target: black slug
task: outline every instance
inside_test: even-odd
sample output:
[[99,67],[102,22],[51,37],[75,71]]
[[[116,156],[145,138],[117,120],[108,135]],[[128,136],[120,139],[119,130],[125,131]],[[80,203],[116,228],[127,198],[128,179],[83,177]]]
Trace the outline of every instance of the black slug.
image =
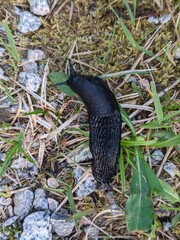
[[66,83],[72,90],[80,96],[86,107],[88,112],[89,117],[90,135],[90,139],[89,146],[93,157],[92,162],[92,169],[93,175],[99,184],[103,184],[108,185],[112,178],[116,175],[118,168],[118,162],[120,150],[121,126],[121,117],[118,104],[115,97],[111,91],[108,86],[101,78],[93,76],[88,76],[80,75],[76,74],[70,61],[70,76]]

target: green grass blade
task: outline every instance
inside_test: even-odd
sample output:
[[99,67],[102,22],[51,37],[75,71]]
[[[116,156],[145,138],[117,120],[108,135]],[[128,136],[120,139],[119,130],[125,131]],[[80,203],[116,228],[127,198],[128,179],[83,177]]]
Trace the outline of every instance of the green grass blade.
[[133,1],[134,5],[134,20],[136,17],[136,13],[137,5],[137,1],[135,0]]
[[151,88],[153,95],[153,99],[155,107],[156,114],[159,122],[160,123],[162,122],[164,115],[163,117],[163,112],[160,100],[158,95],[156,89],[154,81],[152,81],[151,84]]
[[119,23],[120,23],[121,26],[129,42],[130,42],[135,48],[137,44],[136,43],[136,42],[128,29],[122,20],[118,15],[112,6],[110,6],[111,9],[117,18]]
[[21,152],[22,147],[24,138],[24,132],[21,131],[18,136],[17,143],[18,141],[18,154],[22,153]]
[[36,161],[31,158],[25,151],[22,147],[21,149],[21,152],[26,159],[30,162],[34,164],[36,164]]
[[10,52],[12,56],[17,63],[19,63],[20,60],[18,52],[14,42],[13,37],[11,33],[11,31],[8,25],[6,20],[3,20],[2,22],[3,26],[5,29],[8,40],[11,50],[11,52]]
[[11,94],[8,88],[6,86],[4,90],[6,95],[7,96],[9,101],[14,104],[15,102],[16,104],[16,101]]
[[122,199],[124,199],[125,193],[125,174],[124,165],[124,161],[122,152],[122,148],[121,150],[119,160],[119,164],[120,174],[121,180],[122,194]]
[[127,0],[122,0],[123,4],[126,6],[128,13],[129,14],[132,25],[133,25],[135,20],[134,15],[129,4]]
[[180,143],[180,134],[178,135],[177,135],[167,140],[162,142],[158,142],[152,145],[152,146],[159,147],[169,147],[173,146],[174,147],[179,145]]
[[155,146],[155,145],[157,142],[157,140],[153,140],[147,141],[143,140],[139,141],[135,140],[121,140],[121,146],[128,147],[130,147],[137,146],[135,147],[140,146]]
[[95,209],[89,209],[91,210],[87,210],[79,212],[70,217],[65,220],[69,221],[67,220],[73,220],[71,219],[76,220],[85,216],[93,215],[96,211]]
[[123,121],[124,122],[128,125],[131,131],[133,136],[135,137],[136,135],[136,131],[134,125],[127,114],[126,114],[125,110],[120,107],[121,116]]
[[162,67],[165,61],[169,50],[171,46],[171,42],[166,45],[164,55],[161,63],[161,67]]
[[1,168],[0,169],[0,177],[2,177],[2,176],[5,172],[10,164],[13,157],[18,149],[18,143],[16,142],[10,149],[7,155],[6,156],[5,160]]
[[76,212],[75,202],[74,202],[72,190],[69,188],[67,190],[67,195],[70,206],[71,211],[74,213]]

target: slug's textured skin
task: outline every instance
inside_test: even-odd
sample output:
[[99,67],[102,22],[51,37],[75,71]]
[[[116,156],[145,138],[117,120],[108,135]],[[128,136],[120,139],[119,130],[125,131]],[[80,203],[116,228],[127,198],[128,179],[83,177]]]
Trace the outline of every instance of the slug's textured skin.
[[92,169],[93,175],[97,182],[101,184],[109,184],[112,178],[116,175],[118,167],[118,162],[120,149],[121,127],[121,118],[118,104],[113,94],[107,85],[103,80],[98,77],[88,76],[76,75],[73,69],[71,69],[71,73],[73,72],[67,82],[71,89],[79,95],[84,103],[87,109],[89,117],[90,135],[90,141],[89,146],[93,157],[92,162]]

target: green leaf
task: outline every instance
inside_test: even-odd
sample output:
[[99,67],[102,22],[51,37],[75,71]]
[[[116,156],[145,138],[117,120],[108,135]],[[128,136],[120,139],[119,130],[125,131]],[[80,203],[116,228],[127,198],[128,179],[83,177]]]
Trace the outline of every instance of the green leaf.
[[[49,75],[50,80],[54,83],[53,84],[61,83],[66,81],[69,77],[70,76],[62,72],[51,72]],[[62,91],[69,96],[74,96],[75,94],[68,85],[64,84],[65,85],[57,86],[57,88],[61,91]]]
[[180,224],[180,213],[177,213],[172,219],[171,223],[171,227],[174,228],[176,227],[179,222]]
[[162,108],[160,100],[158,95],[156,89],[154,81],[152,81],[151,84],[151,88],[153,95],[153,99],[155,107],[156,114],[159,122],[160,123],[162,122],[163,118],[164,117]]
[[18,140],[17,138],[18,144],[18,154],[22,153],[21,152],[22,147],[24,138],[24,132],[21,131],[18,136]]
[[135,16],[134,16],[130,6],[127,0],[122,0],[123,3],[126,7],[130,17],[132,25],[133,25],[135,20]]
[[26,159],[30,162],[36,165],[36,161],[31,158],[25,151],[22,147],[21,152]]
[[46,110],[38,109],[35,110],[31,112],[29,112],[22,114],[25,116],[34,115],[43,114],[44,115],[48,112]]
[[67,190],[67,195],[70,206],[72,212],[75,213],[76,211],[75,202],[74,202],[72,190],[69,188]]
[[0,177],[2,177],[2,176],[5,172],[10,164],[12,159],[16,152],[18,148],[19,147],[17,141],[10,149],[7,155],[6,156],[5,160],[1,168],[0,169]]
[[148,231],[150,228],[152,224],[153,218],[153,205],[152,198],[142,194],[133,194],[135,195],[131,195],[126,204],[126,219],[127,227],[128,231]]

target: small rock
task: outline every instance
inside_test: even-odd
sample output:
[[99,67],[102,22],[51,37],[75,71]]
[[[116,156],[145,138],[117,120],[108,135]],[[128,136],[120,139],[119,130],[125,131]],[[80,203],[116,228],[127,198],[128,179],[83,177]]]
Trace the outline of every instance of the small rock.
[[1,232],[0,233],[0,240],[7,240],[8,238],[9,237],[5,234]]
[[171,226],[171,223],[169,222],[164,222],[163,225],[163,229],[165,232],[170,230]]
[[16,169],[23,169],[26,168],[24,169],[30,168],[34,165],[33,164],[25,159],[26,158],[20,157],[18,159],[14,160],[12,164],[11,163],[11,168]]
[[18,218],[18,216],[14,216],[9,218],[4,222],[3,226],[6,227],[10,226],[14,223],[15,223]]
[[51,219],[52,227],[55,233],[59,236],[63,237],[67,236],[71,234],[75,226],[75,224],[73,220],[71,220],[67,221],[66,219],[70,216],[66,210],[65,209],[61,209],[61,211],[54,213],[51,215]]
[[93,240],[98,240],[99,238],[98,239],[99,230],[96,228],[92,226],[86,226],[84,229],[84,230],[88,237],[88,239]]
[[55,178],[49,178],[47,181],[47,185],[52,188],[56,188],[59,187],[59,184]]
[[43,16],[48,14],[49,12],[50,14],[50,8],[47,0],[40,0],[42,1],[36,0],[28,0],[29,4],[30,4],[30,8],[31,12],[32,12],[37,15]]
[[39,88],[41,81],[41,79],[39,75],[34,73],[26,72],[21,72],[19,75],[19,79],[20,83],[24,84],[26,87],[27,88],[32,91],[35,92],[37,92]]
[[164,155],[162,151],[160,150],[155,150],[152,154],[151,156],[152,164],[155,165],[162,161],[164,157]]
[[8,208],[8,215],[11,217],[13,217],[14,214],[12,205],[9,205]]
[[164,24],[170,21],[171,19],[171,14],[167,14],[167,15],[162,16],[159,18],[159,22],[162,24]]
[[38,211],[29,215],[24,219],[23,226],[23,232],[21,236],[20,235],[20,240],[34,240],[32,239],[39,240],[50,240],[52,239],[52,235],[51,231],[52,227],[50,221],[50,217],[47,213],[47,212],[42,211]]
[[176,59],[180,59],[180,47],[178,49],[177,47],[174,57]]
[[[3,161],[4,163],[5,159],[5,158],[7,154],[5,153],[0,152],[0,161]],[[2,103],[1,104],[2,106]]]
[[33,205],[36,210],[47,210],[48,208],[48,203],[46,197],[45,191],[42,189],[36,189],[34,195],[35,197],[34,198]]
[[12,200],[13,199],[9,198],[0,197],[0,206],[8,206],[12,204]]
[[149,17],[147,21],[150,23],[153,23],[158,24],[159,22],[159,18],[157,18],[153,16]]
[[43,51],[38,49],[33,49],[35,50],[28,50],[27,59],[30,61],[34,62],[35,61],[39,61],[45,59],[45,55]]
[[56,210],[59,204],[59,202],[52,198],[48,198],[47,201],[48,201],[49,209],[53,212]]
[[170,175],[172,176],[170,177],[173,177],[177,174],[174,172],[178,171],[176,166],[171,162],[166,162],[163,167],[164,170]]
[[4,57],[3,56],[6,50],[5,48],[0,47],[0,57]]
[[[82,197],[86,196],[90,194],[96,190],[96,187],[97,183],[93,176],[89,176],[79,187],[76,191],[76,193],[78,197]],[[76,183],[78,183],[78,182],[80,178],[83,174],[83,172],[81,168],[75,168],[74,171],[74,178]]]
[[92,155],[89,149],[89,147],[88,147],[84,149],[82,149],[75,154],[75,156],[73,156],[73,160],[78,163],[81,162],[91,159],[92,159]]
[[23,71],[25,72],[38,73],[38,66],[36,62],[27,62],[30,60],[24,60],[23,67]]
[[4,71],[0,66],[0,75],[4,75]]
[[14,214],[20,217],[20,220],[22,220],[29,212],[31,210],[33,199],[34,196],[32,191],[30,190],[26,190],[22,191],[15,193],[14,200]]
[[136,84],[137,80],[135,76],[130,76],[127,82],[135,82]]
[[35,16],[29,12],[27,11],[21,11],[23,12],[19,12],[19,14],[15,13],[18,15],[19,15],[19,22],[17,26],[18,31],[25,34],[29,32],[33,32],[37,30],[38,30],[42,23],[41,22],[40,18],[36,16]]

